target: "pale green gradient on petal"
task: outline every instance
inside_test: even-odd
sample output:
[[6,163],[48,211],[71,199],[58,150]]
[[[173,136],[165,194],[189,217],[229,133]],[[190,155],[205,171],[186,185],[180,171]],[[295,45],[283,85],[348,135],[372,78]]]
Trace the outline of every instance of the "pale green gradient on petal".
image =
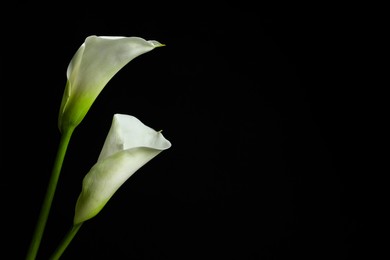
[[91,169],[85,177],[82,186],[82,191],[77,201],[74,219],[74,225],[83,222],[95,216],[105,205],[108,201],[126,180],[140,168],[164,150],[171,148],[171,143],[160,133],[145,125],[139,120],[132,116],[120,114],[115,114],[113,120],[111,127],[104,144],[97,163]]
[[59,115],[59,127],[61,131],[69,127],[76,127],[83,119],[97,97],[112,77],[129,62],[135,58],[156,48],[164,45],[154,40],[146,40],[139,37],[131,37],[89,36],[76,52],[69,64],[67,71],[67,82],[61,104]]

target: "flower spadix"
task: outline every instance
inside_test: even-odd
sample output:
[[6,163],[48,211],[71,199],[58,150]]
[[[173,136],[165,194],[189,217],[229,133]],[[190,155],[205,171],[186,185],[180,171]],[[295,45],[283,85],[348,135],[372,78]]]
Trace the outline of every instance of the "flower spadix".
[[122,37],[100,36],[89,36],[79,48],[69,63],[67,70],[67,81],[60,108],[58,121],[59,129],[62,132],[69,128],[75,128],[83,119],[97,97],[112,77],[128,63],[133,59],[156,48],[164,45],[154,40],[146,40],[139,37]]
[[111,126],[96,164],[92,167],[83,180],[81,193],[78,198],[75,209],[74,224],[79,224],[95,216],[105,205],[122,184],[140,168],[161,152],[171,147],[171,144],[162,134],[147,126],[135,117],[123,114],[115,114]]

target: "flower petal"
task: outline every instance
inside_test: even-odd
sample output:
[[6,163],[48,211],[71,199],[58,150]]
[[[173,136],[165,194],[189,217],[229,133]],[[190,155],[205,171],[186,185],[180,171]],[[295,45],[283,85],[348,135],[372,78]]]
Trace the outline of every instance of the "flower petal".
[[148,147],[161,150],[167,149],[171,145],[169,141],[165,140],[162,134],[149,127],[144,124],[138,119],[136,117],[124,114],[115,114],[108,134],[98,159],[98,161],[110,156],[113,154],[122,150],[126,150],[138,147]]
[[164,150],[170,148],[171,144],[162,134],[145,125],[135,117],[121,114],[115,114],[113,121],[97,163],[91,169],[83,180],[82,191],[77,201],[74,222],[76,224],[83,222],[95,216],[104,206],[113,195],[126,180],[140,168]]
[[59,127],[61,131],[69,127],[75,127],[80,123],[99,94],[112,77],[129,62],[135,58],[160,46],[165,46],[154,40],[148,40],[138,37],[129,37],[89,36],[74,55],[67,69],[67,82],[59,113]]

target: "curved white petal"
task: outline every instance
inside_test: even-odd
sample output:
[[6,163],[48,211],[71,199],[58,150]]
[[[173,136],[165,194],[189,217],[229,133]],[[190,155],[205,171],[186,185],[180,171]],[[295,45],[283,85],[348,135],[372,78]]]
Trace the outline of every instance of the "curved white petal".
[[122,150],[127,150],[138,147],[152,147],[155,149],[163,150],[169,148],[170,144],[169,141],[165,140],[162,134],[147,126],[138,119],[133,116],[122,114],[115,114],[112,121],[111,127],[107,136],[104,144],[98,159],[98,161],[110,156],[113,154]]
[[89,36],[79,48],[68,65],[67,74],[67,82],[60,109],[59,118],[59,128],[62,130],[70,126],[75,127],[82,121],[94,101],[111,78],[130,61],[137,57],[158,47],[164,45],[154,40],[148,40],[138,37],[127,37],[93,36]]
[[116,114],[113,119],[112,124],[97,163],[90,170],[83,180],[82,191],[77,201],[74,220],[75,224],[83,222],[95,216],[125,181],[141,167],[156,156],[161,152],[171,147],[171,144],[162,134],[145,125],[139,120],[132,116],[120,114]]

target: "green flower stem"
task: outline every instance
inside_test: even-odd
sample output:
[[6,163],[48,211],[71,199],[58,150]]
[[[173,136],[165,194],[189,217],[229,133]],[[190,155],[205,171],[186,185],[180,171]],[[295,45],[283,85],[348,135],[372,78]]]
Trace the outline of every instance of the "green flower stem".
[[69,142],[73,132],[74,128],[69,128],[61,134],[61,137],[51,176],[48,185],[46,193],[39,216],[37,222],[31,243],[29,249],[27,253],[26,260],[35,260],[42,238],[45,228],[53,199],[56,189],[62,166]]
[[73,239],[76,234],[80,228],[83,222],[72,226],[71,230],[67,233],[65,237],[55,251],[51,257],[50,260],[58,260],[61,256],[70,243]]

